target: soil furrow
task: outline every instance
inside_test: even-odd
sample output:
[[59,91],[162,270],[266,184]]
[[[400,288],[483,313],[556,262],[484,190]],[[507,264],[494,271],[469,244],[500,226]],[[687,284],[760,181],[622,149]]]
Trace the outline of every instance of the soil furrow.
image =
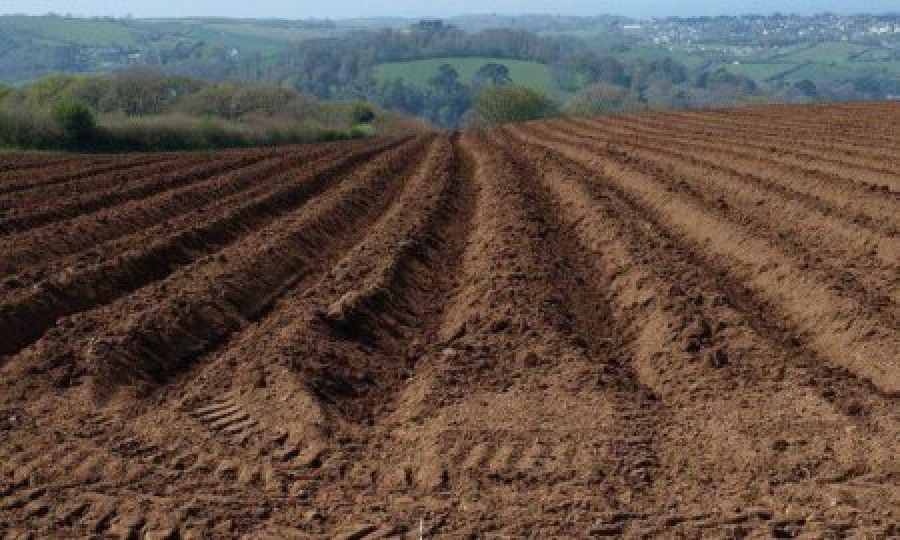
[[[870,132],[861,137],[848,136],[843,125],[829,123],[827,114],[819,114],[808,117],[802,122],[791,121],[787,115],[769,113],[765,115],[753,114],[744,114],[745,110],[730,110],[725,109],[713,111],[693,110],[668,111],[657,115],[661,124],[686,122],[699,128],[720,131],[724,126],[732,124],[752,135],[758,134],[773,137],[783,136],[787,139],[792,133],[797,135],[798,142],[803,145],[824,142],[830,142],[848,150],[865,154],[873,150],[883,155],[880,151],[890,149],[890,144],[881,145],[875,144],[875,140],[867,140],[873,135],[877,137],[877,133]],[[647,121],[649,115],[636,115]],[[790,115],[794,118],[802,118],[796,115]]]
[[707,115],[696,111],[680,111],[664,115],[659,119],[664,123],[687,121],[698,130],[708,130],[712,132],[730,133],[723,128],[722,121],[739,129],[754,137],[761,136],[777,143],[797,143],[812,149],[829,149],[841,154],[853,155],[881,161],[882,166],[892,166],[884,161],[892,156],[891,146],[880,147],[863,137],[851,138],[841,136],[840,129],[832,129],[820,119],[812,119],[805,125],[781,125],[778,117],[757,118],[731,113],[723,112],[716,116]]
[[[156,269],[168,263],[177,263],[185,257],[198,258],[225,241],[232,235],[246,234],[251,230],[250,225],[271,214],[291,209],[290,203],[269,195],[288,189],[322,168],[306,162],[306,157],[285,158],[250,168],[232,181],[239,183],[248,183],[249,187],[230,194],[223,192],[221,197],[202,208],[202,218],[193,213],[177,215],[156,225],[106,241],[100,241],[86,249],[69,255],[37,259],[6,280],[6,289],[0,292],[0,302],[8,303],[30,294],[40,294],[40,289],[59,290],[65,282],[77,289],[75,283],[84,282],[82,275],[95,274],[102,278],[103,271],[98,268],[118,266],[135,281],[145,265]],[[171,253],[172,259],[158,258],[154,253]],[[111,281],[119,281],[113,272],[108,276]]]
[[[370,422],[387,406],[391,393],[383,389],[401,387],[409,367],[406,358],[423,351],[413,350],[437,342],[442,305],[456,278],[452,272],[461,254],[463,239],[450,233],[454,218],[462,217],[460,224],[465,229],[467,205],[464,199],[470,187],[457,176],[459,167],[457,150],[449,137],[440,137],[426,156],[419,171],[410,181],[390,212],[372,227],[368,236],[327,273],[311,292],[306,309],[309,313],[298,320],[311,325],[293,337],[297,342],[316,343],[333,341],[340,347],[363,345],[372,348],[375,360],[369,365],[328,365],[329,385],[342,378],[342,369],[348,369],[343,387],[355,387],[361,371],[369,371],[367,385],[378,394],[371,395],[368,387],[359,387],[352,400],[345,400],[343,414],[359,423]],[[432,352],[436,352],[437,345],[431,345]],[[330,398],[326,389],[321,394]],[[419,344],[410,345],[412,339]]]
[[762,121],[771,121],[774,129],[787,128],[800,128],[807,127],[812,123],[818,123],[825,126],[829,133],[834,133],[844,138],[848,142],[863,140],[870,141],[872,145],[882,149],[896,148],[900,141],[900,134],[894,134],[887,131],[880,130],[877,123],[873,122],[857,123],[859,122],[850,123],[838,121],[832,115],[811,113],[788,114],[783,117],[773,115],[773,111],[765,111],[755,110],[751,108],[746,111],[747,118],[758,119]]
[[[261,364],[256,360],[274,355],[289,347],[296,329],[308,323],[308,298],[319,291],[327,270],[369,241],[367,230],[371,223],[382,224],[404,204],[398,193],[409,190],[413,168],[420,186],[433,178],[422,176],[426,162],[422,161],[424,141],[418,141],[378,158],[383,162],[360,169],[330,192],[311,201],[295,219],[311,228],[301,243],[320,244],[301,250],[306,252],[305,268],[274,299],[248,317],[252,319],[194,363],[192,370],[167,376],[168,384],[156,390],[160,405],[144,408],[128,420],[129,427],[151,438],[157,424],[172,425],[165,439],[183,441],[188,448],[202,446],[205,450],[193,458],[211,464],[205,467],[214,474],[230,472],[239,482],[235,488],[250,492],[256,485],[267,504],[288,502],[287,494],[295,495],[311,488],[305,479],[314,475],[330,482],[339,480],[329,477],[321,465],[309,466],[321,459],[323,447],[317,425],[324,421],[312,393],[298,386],[298,372],[290,361]],[[260,519],[258,515],[233,526],[232,533],[249,532]],[[315,357],[296,357],[297,366],[310,363]],[[198,462],[191,469],[201,469]]]
[[871,153],[868,147],[860,146],[835,145],[822,140],[819,126],[812,123],[808,132],[792,130],[777,131],[765,125],[749,125],[741,122],[736,118],[730,118],[727,127],[719,121],[713,121],[696,113],[672,113],[665,117],[629,116],[626,122],[624,117],[616,117],[617,123],[640,126],[654,131],[700,138],[705,141],[719,141],[764,151],[771,154],[775,152],[828,163],[850,170],[862,169],[880,175],[900,175],[900,165],[892,162],[888,153]]
[[80,155],[57,154],[53,155],[37,154],[4,154],[0,159],[0,180],[8,175],[14,175],[29,170],[48,168],[64,163],[68,164],[79,163],[89,161],[96,163],[96,158]]
[[84,166],[76,167],[74,171],[70,162],[52,166],[53,169],[60,169],[58,174],[42,170],[30,170],[19,176],[11,176],[0,179],[0,195],[43,187],[51,186],[112,172],[125,172],[135,168],[176,158],[172,156],[160,155],[145,156],[147,155],[93,160],[88,160]]
[[897,106],[873,103],[645,113],[595,120],[557,119],[450,134],[219,152],[123,156],[0,156],[0,191],[8,180],[23,188],[0,195],[0,222],[55,221],[0,237],[0,529],[2,538],[585,538],[894,538],[900,522],[900,231],[897,194],[872,184],[875,176],[896,177]]
[[[654,149],[644,151],[645,147],[634,144],[614,147],[589,142],[587,146],[601,155],[665,181],[669,190],[681,192],[702,202],[705,211],[750,228],[755,236],[763,238],[786,254],[795,254],[800,264],[841,294],[852,295],[862,304],[872,306],[886,322],[887,326],[898,326],[898,308],[900,301],[900,245],[891,238],[876,238],[869,231],[853,226],[846,226],[826,212],[813,211],[779,192],[770,190],[770,186],[754,177],[729,172],[709,162],[694,160],[687,156]],[[562,143],[584,145],[584,138],[532,129],[533,135]]]
[[[791,112],[793,117],[800,118],[807,118],[811,117],[831,119],[835,124],[866,124],[866,118],[881,117],[885,113],[897,113],[900,109],[894,101],[882,101],[862,102],[828,103],[819,103],[801,107],[793,106],[789,104],[778,104],[762,106],[755,106],[746,108],[747,112],[758,115],[783,116],[785,112]],[[884,124],[898,124],[892,117],[885,120]],[[721,109],[721,113],[729,113],[728,109]]]
[[603,276],[615,275],[620,262],[607,259],[608,253],[596,250],[590,238],[579,233],[586,217],[575,213],[557,196],[558,180],[542,161],[522,152],[520,146],[501,129],[490,133],[484,150],[502,155],[508,169],[516,175],[523,193],[528,193],[529,206],[546,219],[545,246],[552,246],[557,273],[551,283],[565,293],[565,300],[559,307],[567,312],[563,331],[572,336],[581,354],[588,356],[588,365],[579,378],[581,389],[609,393],[614,417],[608,431],[613,435],[611,448],[614,465],[624,484],[606,493],[618,504],[609,510],[637,512],[654,505],[654,492],[660,467],[657,428],[666,424],[671,412],[660,406],[656,392],[642,380],[635,368],[641,363],[636,358],[644,355],[647,345],[640,334],[642,328],[641,319],[627,316],[621,311],[621,299]]
[[[140,275],[148,271],[163,272],[162,266],[181,265],[186,257],[192,260],[213,252],[232,238],[251,232],[247,225],[267,218],[269,214],[287,211],[284,207],[263,205],[258,207],[253,205],[276,190],[276,186],[263,185],[225,197],[207,206],[208,216],[199,220],[195,215],[181,215],[152,227],[105,242],[73,254],[36,262],[7,279],[0,300],[2,304],[22,303],[23,299],[30,296],[37,298],[44,293],[67,288],[82,289],[82,284],[92,283],[104,289],[100,282],[105,279],[121,284],[120,276],[128,276],[129,280],[140,283]],[[157,254],[168,253],[172,258],[160,259]],[[153,270],[134,266],[148,264]]]
[[[543,138],[531,136],[526,130],[512,128],[507,130],[510,136],[528,147],[528,152],[536,152],[567,174],[596,205],[612,205],[611,215],[624,223],[613,235],[623,240],[634,256],[663,283],[670,287],[669,295],[694,301],[701,306],[726,307],[740,310],[739,316],[748,320],[736,326],[750,325],[757,335],[770,341],[770,348],[790,351],[796,358],[798,369],[814,372],[810,380],[824,380],[822,396],[830,400],[840,398],[839,405],[846,411],[854,411],[862,401],[879,402],[880,396],[872,396],[872,384],[846,370],[828,366],[828,361],[810,348],[803,338],[803,332],[772,311],[773,306],[739,279],[733,279],[714,259],[687,243],[653,214],[646,213],[642,203],[611,179],[607,170],[595,168],[580,155],[571,155],[566,149],[576,148],[568,142],[546,144]],[[682,274],[698,281],[697,296],[686,290],[676,278]],[[890,411],[893,400],[889,397],[881,402],[881,411]],[[834,388],[840,386],[849,393],[845,396],[836,395]],[[650,254],[641,253],[639,247],[653,248]],[[711,341],[707,338],[701,349],[709,349]],[[900,421],[895,413],[892,421]],[[658,267],[649,263],[658,260]]]
[[697,202],[666,190],[656,178],[627,168],[612,160],[598,159],[591,153],[577,147],[548,142],[538,142],[571,158],[593,166],[618,187],[627,190],[650,216],[666,216],[663,220],[668,230],[696,250],[703,249],[713,259],[728,267],[727,273],[753,290],[760,297],[771,303],[790,324],[802,330],[811,347],[836,366],[843,366],[866,378],[888,395],[900,393],[900,366],[895,351],[900,344],[896,328],[884,328],[872,315],[868,307],[838,296],[828,288],[810,277],[797,263],[734,224],[705,213]]
[[[655,413],[652,396],[643,395],[625,375],[613,376],[606,384],[598,382],[600,371],[618,372],[599,358],[599,351],[611,347],[603,337],[612,334],[601,299],[584,286],[587,272],[578,247],[568,240],[565,229],[545,210],[527,169],[478,134],[465,134],[461,148],[476,185],[478,195],[458,287],[442,319],[440,349],[420,359],[398,402],[398,408],[378,423],[392,436],[367,451],[399,466],[391,468],[376,467],[376,487],[409,493],[424,505],[424,511],[401,503],[390,511],[403,523],[419,512],[439,509],[431,493],[480,494],[486,504],[479,505],[476,527],[464,529],[463,516],[451,515],[442,523],[431,525],[431,535],[463,530],[475,534],[491,531],[520,535],[571,534],[586,527],[582,518],[554,525],[551,513],[532,515],[528,528],[515,528],[522,509],[503,505],[503,491],[513,485],[522,502],[538,498],[556,505],[575,492],[605,488],[598,484],[602,475],[611,494],[620,488],[622,497],[637,497],[652,481],[654,463],[652,446],[630,436],[633,425],[647,433]],[[367,466],[360,466],[353,478],[366,478]],[[590,415],[592,427],[583,422]]]
[[863,190],[850,189],[841,182],[824,184],[819,174],[806,172],[797,174],[782,170],[780,166],[768,166],[753,160],[737,157],[726,151],[704,148],[694,144],[674,142],[671,137],[625,133],[624,137],[611,133],[606,133],[574,122],[566,125],[571,133],[624,148],[635,148],[692,162],[729,174],[737,174],[763,188],[808,206],[813,210],[843,219],[850,228],[867,227],[883,237],[893,237],[900,233],[896,210],[900,202],[882,191],[873,193]]
[[31,200],[15,201],[15,211],[8,211],[0,221],[0,234],[18,233],[47,224],[77,217],[110,207],[150,197],[159,193],[192,185],[199,185],[205,181],[261,162],[264,157],[251,155],[227,159],[193,165],[190,161],[178,165],[178,171],[168,175],[165,167],[160,175],[152,171],[150,177],[141,177],[137,180],[104,192],[81,197],[68,197],[68,202],[43,205]]
[[772,156],[771,147],[753,150],[741,142],[722,142],[716,137],[711,138],[693,134],[678,133],[656,128],[646,128],[621,119],[615,124],[599,124],[595,121],[579,119],[573,119],[573,123],[581,124],[595,131],[599,129],[646,140],[657,139],[665,139],[667,144],[681,146],[694,150],[699,149],[709,153],[717,153],[726,156],[728,161],[741,161],[761,167],[767,167],[766,171],[781,171],[785,174],[793,176],[813,176],[821,182],[825,180],[837,189],[844,188],[850,193],[858,194],[863,197],[872,192],[886,192],[890,199],[896,200],[900,199],[900,177],[895,174],[870,173],[856,168],[830,165],[813,158],[792,157],[786,148],[779,149],[777,155]]
[[[593,255],[590,281],[607,284],[607,302],[620,325],[615,330],[628,337],[630,353],[622,358],[659,397],[670,412],[660,428],[663,434],[655,439],[660,461],[661,499],[672,499],[672,489],[679,489],[676,499],[682,502],[648,520],[632,509],[630,518],[609,519],[606,528],[630,532],[672,536],[690,515],[690,500],[700,503],[710,515],[704,519],[709,525],[727,523],[738,500],[758,497],[757,489],[770,492],[773,504],[764,510],[777,516],[792,494],[753,482],[764,475],[790,477],[792,464],[779,465],[769,462],[772,442],[780,437],[814,437],[829,445],[841,439],[857,448],[846,464],[843,458],[830,460],[820,473],[826,479],[857,466],[859,453],[874,452],[891,462],[884,450],[897,435],[900,421],[894,405],[871,399],[869,385],[848,385],[847,380],[805,359],[806,352],[795,347],[783,348],[768,329],[760,328],[732,303],[732,292],[707,267],[687,258],[663,232],[643,218],[645,214],[604,183],[594,181],[595,171],[539,146],[523,146],[507,138],[506,147],[529,157],[558,207],[555,214],[565,218],[584,249]],[[747,395],[780,404],[766,413],[767,417],[734,415],[723,416],[722,411],[740,410]],[[886,431],[874,440],[852,435],[862,410]],[[696,488],[674,488],[692,476],[710,481]],[[830,404],[835,401],[847,412],[845,417],[834,417]],[[829,433],[839,434],[830,442],[821,436],[826,421]],[[807,458],[819,459],[818,449],[811,449]],[[810,385],[821,394],[813,398],[807,389]],[[809,427],[800,427],[800,417]],[[687,453],[696,459],[684,460]]]
[[[180,230],[160,229],[166,235],[129,239],[131,249],[82,268],[71,268],[28,287],[20,288],[18,295],[10,295],[0,306],[0,319],[9,330],[7,337],[0,344],[0,354],[11,354],[36,340],[62,317],[101,306],[149,284],[163,279],[179,269],[223,249],[252,231],[292,211],[326,187],[333,178],[345,173],[382,147],[377,146],[368,151],[304,170],[303,174],[294,176],[291,171],[283,173],[283,167],[291,162],[290,158],[256,173],[288,175],[285,182],[276,189],[263,191],[248,201],[232,201],[226,211],[215,213],[212,218],[199,223],[189,218]],[[258,174],[253,174],[249,179],[257,183]]]
[[[789,114],[785,112],[779,114],[776,108],[764,111],[752,107],[740,110],[739,118],[745,122],[761,123],[776,132],[787,132],[793,130],[809,130],[811,126],[816,126],[815,137],[826,136],[842,144],[854,146],[859,145],[861,141],[866,141],[867,145],[876,150],[888,152],[899,143],[900,139],[878,129],[878,124],[870,122],[864,127],[849,125],[834,121],[826,111],[812,114]],[[734,115],[734,111],[725,110],[700,112],[709,115],[710,120],[718,120],[726,125]]]
[[852,103],[834,106],[828,103],[820,104],[817,111],[815,106],[808,109],[800,111],[800,117],[817,116],[822,117],[837,125],[857,126],[863,128],[872,127],[877,130],[890,131],[900,134],[900,123],[897,119],[900,108],[894,102],[885,101],[870,104],[866,103],[861,105]]
[[[256,231],[236,244],[179,270],[158,284],[152,285],[96,311],[65,319],[33,346],[12,360],[24,369],[34,366],[47,366],[63,373],[64,377],[87,376],[98,395],[104,395],[125,384],[140,388],[149,388],[183,369],[197,356],[221,343],[248,321],[259,316],[314,265],[329,239],[341,232],[340,221],[351,215],[358,218],[378,200],[383,200],[396,190],[393,174],[403,170],[425,141],[418,140],[381,154],[350,176],[355,181],[314,200],[315,206],[300,213],[292,214]],[[97,320],[107,321],[86,342],[78,338],[82,326],[95,326]],[[321,176],[318,182],[341,179],[338,173]]]
[[[173,190],[87,215],[77,217],[63,223],[46,225],[29,231],[0,238],[0,268],[12,275],[49,259],[81,252],[103,243],[135,233],[155,224],[189,213],[203,215],[208,205],[223,198],[259,186],[259,177],[269,177],[269,182],[277,183],[290,178],[291,171],[284,172],[280,165],[265,162],[218,176],[199,185],[193,185]],[[379,144],[364,143],[346,147],[347,159],[359,161],[368,157],[379,148]],[[304,165],[308,168],[329,166],[333,160],[327,155]],[[285,164],[299,167],[306,159],[304,154]]]
[[[204,368],[191,379],[192,403],[229,385],[244,394],[241,403],[267,403],[268,420],[285,414],[286,441],[284,459],[303,463],[312,451],[323,463],[312,471],[278,468],[290,490],[315,491],[320,483],[347,482],[348,464],[368,459],[363,444],[349,441],[364,440],[356,431],[367,431],[372,419],[387,410],[392,387],[403,385],[402,374],[409,369],[407,354],[410,335],[420,336],[419,343],[432,339],[442,300],[441,292],[452,286],[453,275],[440,275],[464,238],[464,232],[454,230],[466,222],[455,219],[466,200],[454,171],[458,164],[449,137],[441,137],[431,146],[392,203],[352,246],[346,245],[341,260],[331,259],[328,272],[312,272],[285,295],[273,312],[221,348],[219,352],[203,362]],[[299,378],[309,390],[290,398],[287,406],[279,396],[291,390],[286,378]],[[325,417],[334,426],[348,425],[340,434],[321,434],[315,424]],[[221,369],[229,363],[243,363],[244,376]],[[203,409],[219,416],[229,414],[232,409],[215,406]],[[245,362],[247,357],[273,359],[265,365]],[[369,386],[380,391],[366,395]],[[297,415],[298,408],[304,410],[304,419]],[[282,515],[280,521],[299,516]]]
[[[193,166],[212,163],[222,159],[203,154],[199,154],[179,159],[166,159],[146,164],[124,171],[115,171],[90,176],[50,186],[39,186],[31,189],[0,195],[0,211],[4,212],[5,217],[13,217],[14,214],[41,207],[49,207],[55,204],[65,204],[81,198],[91,197],[96,192],[122,189],[128,182],[139,183],[146,177],[160,176]],[[239,159],[235,156],[228,159]]]
[[892,162],[881,159],[874,161],[856,161],[844,154],[800,150],[800,143],[792,144],[783,139],[776,143],[755,142],[755,137],[749,140],[730,136],[734,134],[733,129],[722,134],[680,129],[657,122],[650,122],[629,117],[618,117],[614,125],[631,129],[640,134],[659,135],[671,137],[677,134],[679,140],[691,141],[695,144],[707,144],[732,149],[744,150],[747,154],[763,160],[770,159],[800,169],[807,169],[815,171],[837,181],[850,182],[865,190],[885,187],[896,192],[900,191],[896,182],[900,174],[897,168],[891,166]]

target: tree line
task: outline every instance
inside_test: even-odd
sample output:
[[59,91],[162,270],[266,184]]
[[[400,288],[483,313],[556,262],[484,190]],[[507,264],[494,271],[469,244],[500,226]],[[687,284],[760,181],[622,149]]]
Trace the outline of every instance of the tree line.
[[[512,82],[503,60],[521,60],[539,63],[550,67],[555,87],[547,97],[559,101],[557,107],[587,114],[652,108],[724,106],[770,99],[777,89],[763,87],[751,79],[720,70],[693,70],[672,59],[622,61],[610,55],[594,52],[581,40],[569,37],[549,37],[518,29],[491,29],[471,33],[439,21],[423,21],[407,28],[357,32],[338,38],[324,38],[304,41],[281,53],[268,70],[267,77],[284,85],[327,99],[361,99],[426,119],[438,126],[456,128],[465,125],[478,96],[488,86],[510,86]],[[443,57],[490,57],[498,60],[484,64],[471,80],[464,80],[451,64],[440,66],[424,89],[401,79],[375,81],[374,70],[379,64]],[[805,101],[817,96],[807,89],[784,84],[777,97],[792,101]]]
[[50,75],[22,87],[0,87],[0,146],[24,149],[47,149],[93,151],[146,151],[220,148],[359,138],[390,130],[418,129],[417,125],[400,116],[357,102],[326,102],[279,85],[236,81],[209,82],[176,75],[168,75],[146,68],[133,68],[111,76]]
[[[583,40],[571,37],[540,35],[523,29],[501,28],[468,32],[441,21],[423,21],[403,28],[352,31],[337,37],[314,38],[297,42],[271,54],[250,51],[238,53],[226,46],[198,41],[173,40],[169,46],[135,50],[140,62],[171,75],[208,81],[239,80],[268,84],[273,95],[285,89],[324,100],[363,101],[426,119],[437,126],[456,128],[465,125],[478,95],[488,86],[507,86],[511,84],[503,60],[533,61],[549,67],[554,85],[547,91],[559,108],[588,113],[625,111],[646,108],[665,108],[726,106],[749,102],[872,99],[900,93],[899,82],[888,77],[860,77],[833,84],[776,81],[760,82],[706,66],[692,69],[669,58],[654,60],[625,60],[591,50]],[[471,80],[464,80],[452,65],[442,66],[423,87],[401,79],[376,81],[375,70],[379,64],[445,57],[488,57],[496,60],[486,63]],[[0,47],[0,71],[9,62],[26,62],[28,73],[68,66],[81,70],[83,55],[76,46],[43,47],[37,43],[18,40],[19,49],[11,45],[18,37],[0,35],[0,45],[10,40],[10,48]],[[219,109],[242,106],[230,99],[219,101]],[[127,107],[153,107],[153,99],[144,104],[133,100]],[[217,103],[215,96],[194,98],[199,103]],[[94,99],[91,108],[100,110],[106,105]],[[235,112],[221,111],[215,114],[226,118]],[[128,89],[124,94],[141,95]]]

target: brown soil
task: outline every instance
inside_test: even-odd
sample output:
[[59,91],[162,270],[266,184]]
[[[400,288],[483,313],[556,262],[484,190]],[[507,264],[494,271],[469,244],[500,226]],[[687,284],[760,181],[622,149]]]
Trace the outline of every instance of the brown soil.
[[556,120],[470,133],[221,153],[116,157],[2,156],[0,167],[0,538],[579,538],[595,536],[634,538],[890,538],[900,536],[900,171],[896,157],[900,106],[874,103],[635,115],[602,119]]

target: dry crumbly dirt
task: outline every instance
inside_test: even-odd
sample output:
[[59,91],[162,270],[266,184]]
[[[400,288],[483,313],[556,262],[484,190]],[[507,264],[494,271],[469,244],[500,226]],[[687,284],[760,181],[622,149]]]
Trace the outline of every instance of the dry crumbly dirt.
[[465,133],[208,154],[0,157],[0,538],[659,538],[897,538],[900,529],[900,103],[773,107],[723,111],[652,113],[603,118],[554,120]]

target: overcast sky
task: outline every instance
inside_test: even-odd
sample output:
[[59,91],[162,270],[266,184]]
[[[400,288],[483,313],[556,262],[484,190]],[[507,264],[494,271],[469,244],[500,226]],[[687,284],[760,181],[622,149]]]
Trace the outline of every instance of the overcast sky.
[[130,14],[137,17],[214,16],[299,18],[342,18],[384,16],[444,16],[475,13],[546,13],[584,15],[615,14],[641,17],[677,15],[681,16],[780,12],[809,14],[827,11],[839,13],[869,13],[900,12],[900,0],[767,0],[749,1],[697,0],[689,1],[667,0],[390,0],[0,0],[0,13],[44,14],[49,12],[88,15],[120,16]]

